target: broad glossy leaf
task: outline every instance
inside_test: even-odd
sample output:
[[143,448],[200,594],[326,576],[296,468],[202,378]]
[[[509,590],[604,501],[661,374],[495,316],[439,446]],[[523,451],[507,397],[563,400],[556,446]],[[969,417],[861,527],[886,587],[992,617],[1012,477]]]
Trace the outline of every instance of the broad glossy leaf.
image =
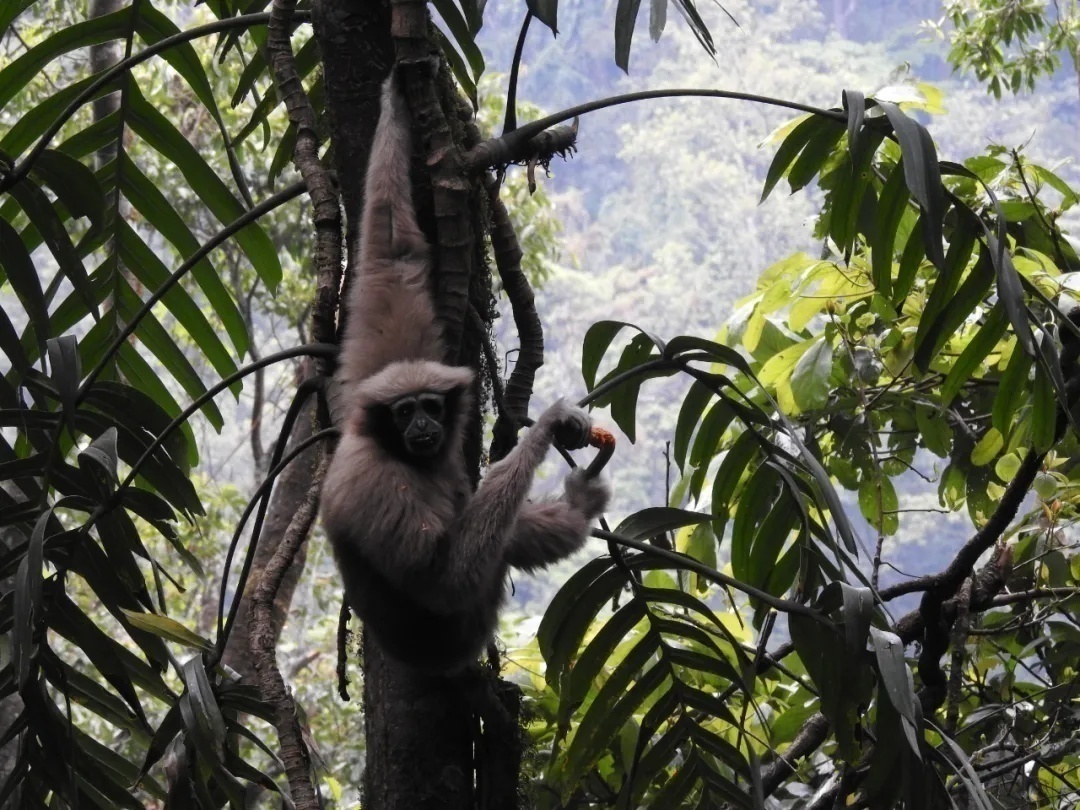
[[633,34],[636,26],[636,21],[641,0],[618,0],[615,21],[615,60],[618,67],[628,73],[629,58]]
[[830,342],[824,337],[813,343],[794,366],[790,381],[791,389],[796,403],[803,411],[819,409],[826,405],[831,388],[830,379],[832,372],[833,351]]
[[1017,346],[1013,350],[1000,382],[994,401],[992,415],[992,425],[1003,435],[1009,435],[1014,417],[1030,387],[1029,380],[1029,373],[1034,360]]
[[684,469],[687,451],[689,447],[691,438],[704,410],[712,396],[710,389],[700,382],[696,380],[691,386],[685,397],[681,406],[675,430],[673,448],[673,457],[680,471]]
[[664,343],[635,325],[626,322],[614,321],[599,321],[591,326],[586,333],[583,343],[582,372],[587,389],[591,391],[596,387],[596,377],[599,367],[613,340],[624,327],[632,329],[647,337],[651,342],[663,351]]
[[[1004,336],[1007,325],[1007,318],[1003,305],[999,302],[991,309],[984,322],[954,363],[941,387],[941,400],[943,405],[947,407]],[[928,444],[931,450],[935,449]]]
[[888,118],[898,139],[903,157],[904,174],[906,185],[922,210],[923,231],[927,254],[938,268],[944,270],[944,255],[942,245],[942,232],[945,209],[945,200],[936,150],[929,132],[920,123],[909,117],[896,105],[888,102],[877,101]]
[[990,428],[979,440],[971,452],[971,462],[974,466],[979,467],[987,465],[998,455],[1004,444],[1003,435],[995,428]]
[[711,514],[666,507],[648,507],[633,514],[624,519],[614,531],[618,534],[640,540],[687,526],[699,524],[714,519]]
[[812,137],[819,132],[831,129],[830,120],[817,116],[807,115],[796,125],[781,143],[769,167],[759,203],[765,200]]
[[804,188],[820,171],[826,160],[830,156],[846,130],[843,124],[831,119],[822,119],[829,123],[814,132],[788,172],[788,180],[792,193]]
[[550,29],[553,34],[558,34],[557,18],[558,0],[527,0],[527,5],[530,11],[545,25]]

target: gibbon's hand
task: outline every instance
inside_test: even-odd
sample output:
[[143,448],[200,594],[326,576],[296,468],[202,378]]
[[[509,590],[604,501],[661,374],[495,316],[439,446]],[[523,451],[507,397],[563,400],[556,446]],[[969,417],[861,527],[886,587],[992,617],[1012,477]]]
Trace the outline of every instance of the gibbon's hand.
[[552,436],[565,450],[577,450],[588,446],[592,424],[592,420],[586,412],[561,399],[553,404],[544,415],[553,422]]
[[585,469],[579,467],[570,472],[565,481],[565,499],[570,506],[584,514],[590,520],[599,515],[606,509],[610,498],[610,490],[606,482],[601,478],[589,475]]

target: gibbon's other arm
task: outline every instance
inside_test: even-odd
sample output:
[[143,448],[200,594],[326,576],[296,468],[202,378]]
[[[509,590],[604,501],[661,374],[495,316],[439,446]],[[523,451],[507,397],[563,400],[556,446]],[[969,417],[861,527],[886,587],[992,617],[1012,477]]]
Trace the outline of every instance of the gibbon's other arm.
[[454,528],[452,539],[447,550],[444,579],[457,593],[451,598],[468,600],[485,591],[485,586],[494,579],[501,580],[507,564],[506,556],[514,527],[525,505],[535,472],[556,437],[569,449],[580,449],[588,442],[591,420],[584,412],[560,400],[546,410],[507,457],[491,466]]
[[520,513],[507,549],[506,560],[509,565],[529,572],[557,561],[579,550],[586,541],[592,521],[605,510],[610,497],[610,489],[601,479],[589,476],[583,468],[577,468],[568,475],[565,482],[565,495],[559,499],[525,503]]
[[358,267],[353,271],[348,290],[347,322],[341,348],[339,377],[346,387],[357,383],[382,370],[389,363],[404,360],[428,360],[440,362],[444,359],[444,345],[428,286],[431,267],[430,249],[416,219],[409,170],[412,151],[411,118],[401,90],[396,66],[383,86],[380,117],[373,140],[366,177],[364,203],[361,220],[361,247]]

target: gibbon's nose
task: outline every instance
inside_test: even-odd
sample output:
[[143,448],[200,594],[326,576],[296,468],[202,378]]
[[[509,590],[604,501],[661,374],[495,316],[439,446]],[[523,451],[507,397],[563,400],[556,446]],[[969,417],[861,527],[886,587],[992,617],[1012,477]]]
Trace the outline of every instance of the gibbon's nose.
[[428,420],[424,417],[418,417],[416,420],[416,425],[417,429],[422,431],[426,431],[428,427]]

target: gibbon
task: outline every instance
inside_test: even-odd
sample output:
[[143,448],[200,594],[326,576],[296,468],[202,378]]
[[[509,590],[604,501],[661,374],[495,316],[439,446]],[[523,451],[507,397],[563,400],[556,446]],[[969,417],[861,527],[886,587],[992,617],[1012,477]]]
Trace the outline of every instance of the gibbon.
[[359,272],[351,283],[347,324],[342,344],[339,377],[348,409],[340,440],[323,486],[321,513],[343,581],[347,602],[382,648],[399,661],[430,673],[452,674],[475,660],[494,633],[509,565],[530,572],[569,555],[583,546],[591,521],[605,509],[610,495],[604,482],[579,470],[569,473],[561,499],[527,501],[534,474],[554,439],[570,450],[586,446],[592,425],[588,414],[560,400],[546,410],[507,457],[489,468],[477,491],[472,493],[463,455],[463,432],[472,402],[473,370],[443,363],[444,346],[428,287],[431,264],[429,248],[416,220],[409,177],[412,127],[395,68],[386,82],[366,179]]

